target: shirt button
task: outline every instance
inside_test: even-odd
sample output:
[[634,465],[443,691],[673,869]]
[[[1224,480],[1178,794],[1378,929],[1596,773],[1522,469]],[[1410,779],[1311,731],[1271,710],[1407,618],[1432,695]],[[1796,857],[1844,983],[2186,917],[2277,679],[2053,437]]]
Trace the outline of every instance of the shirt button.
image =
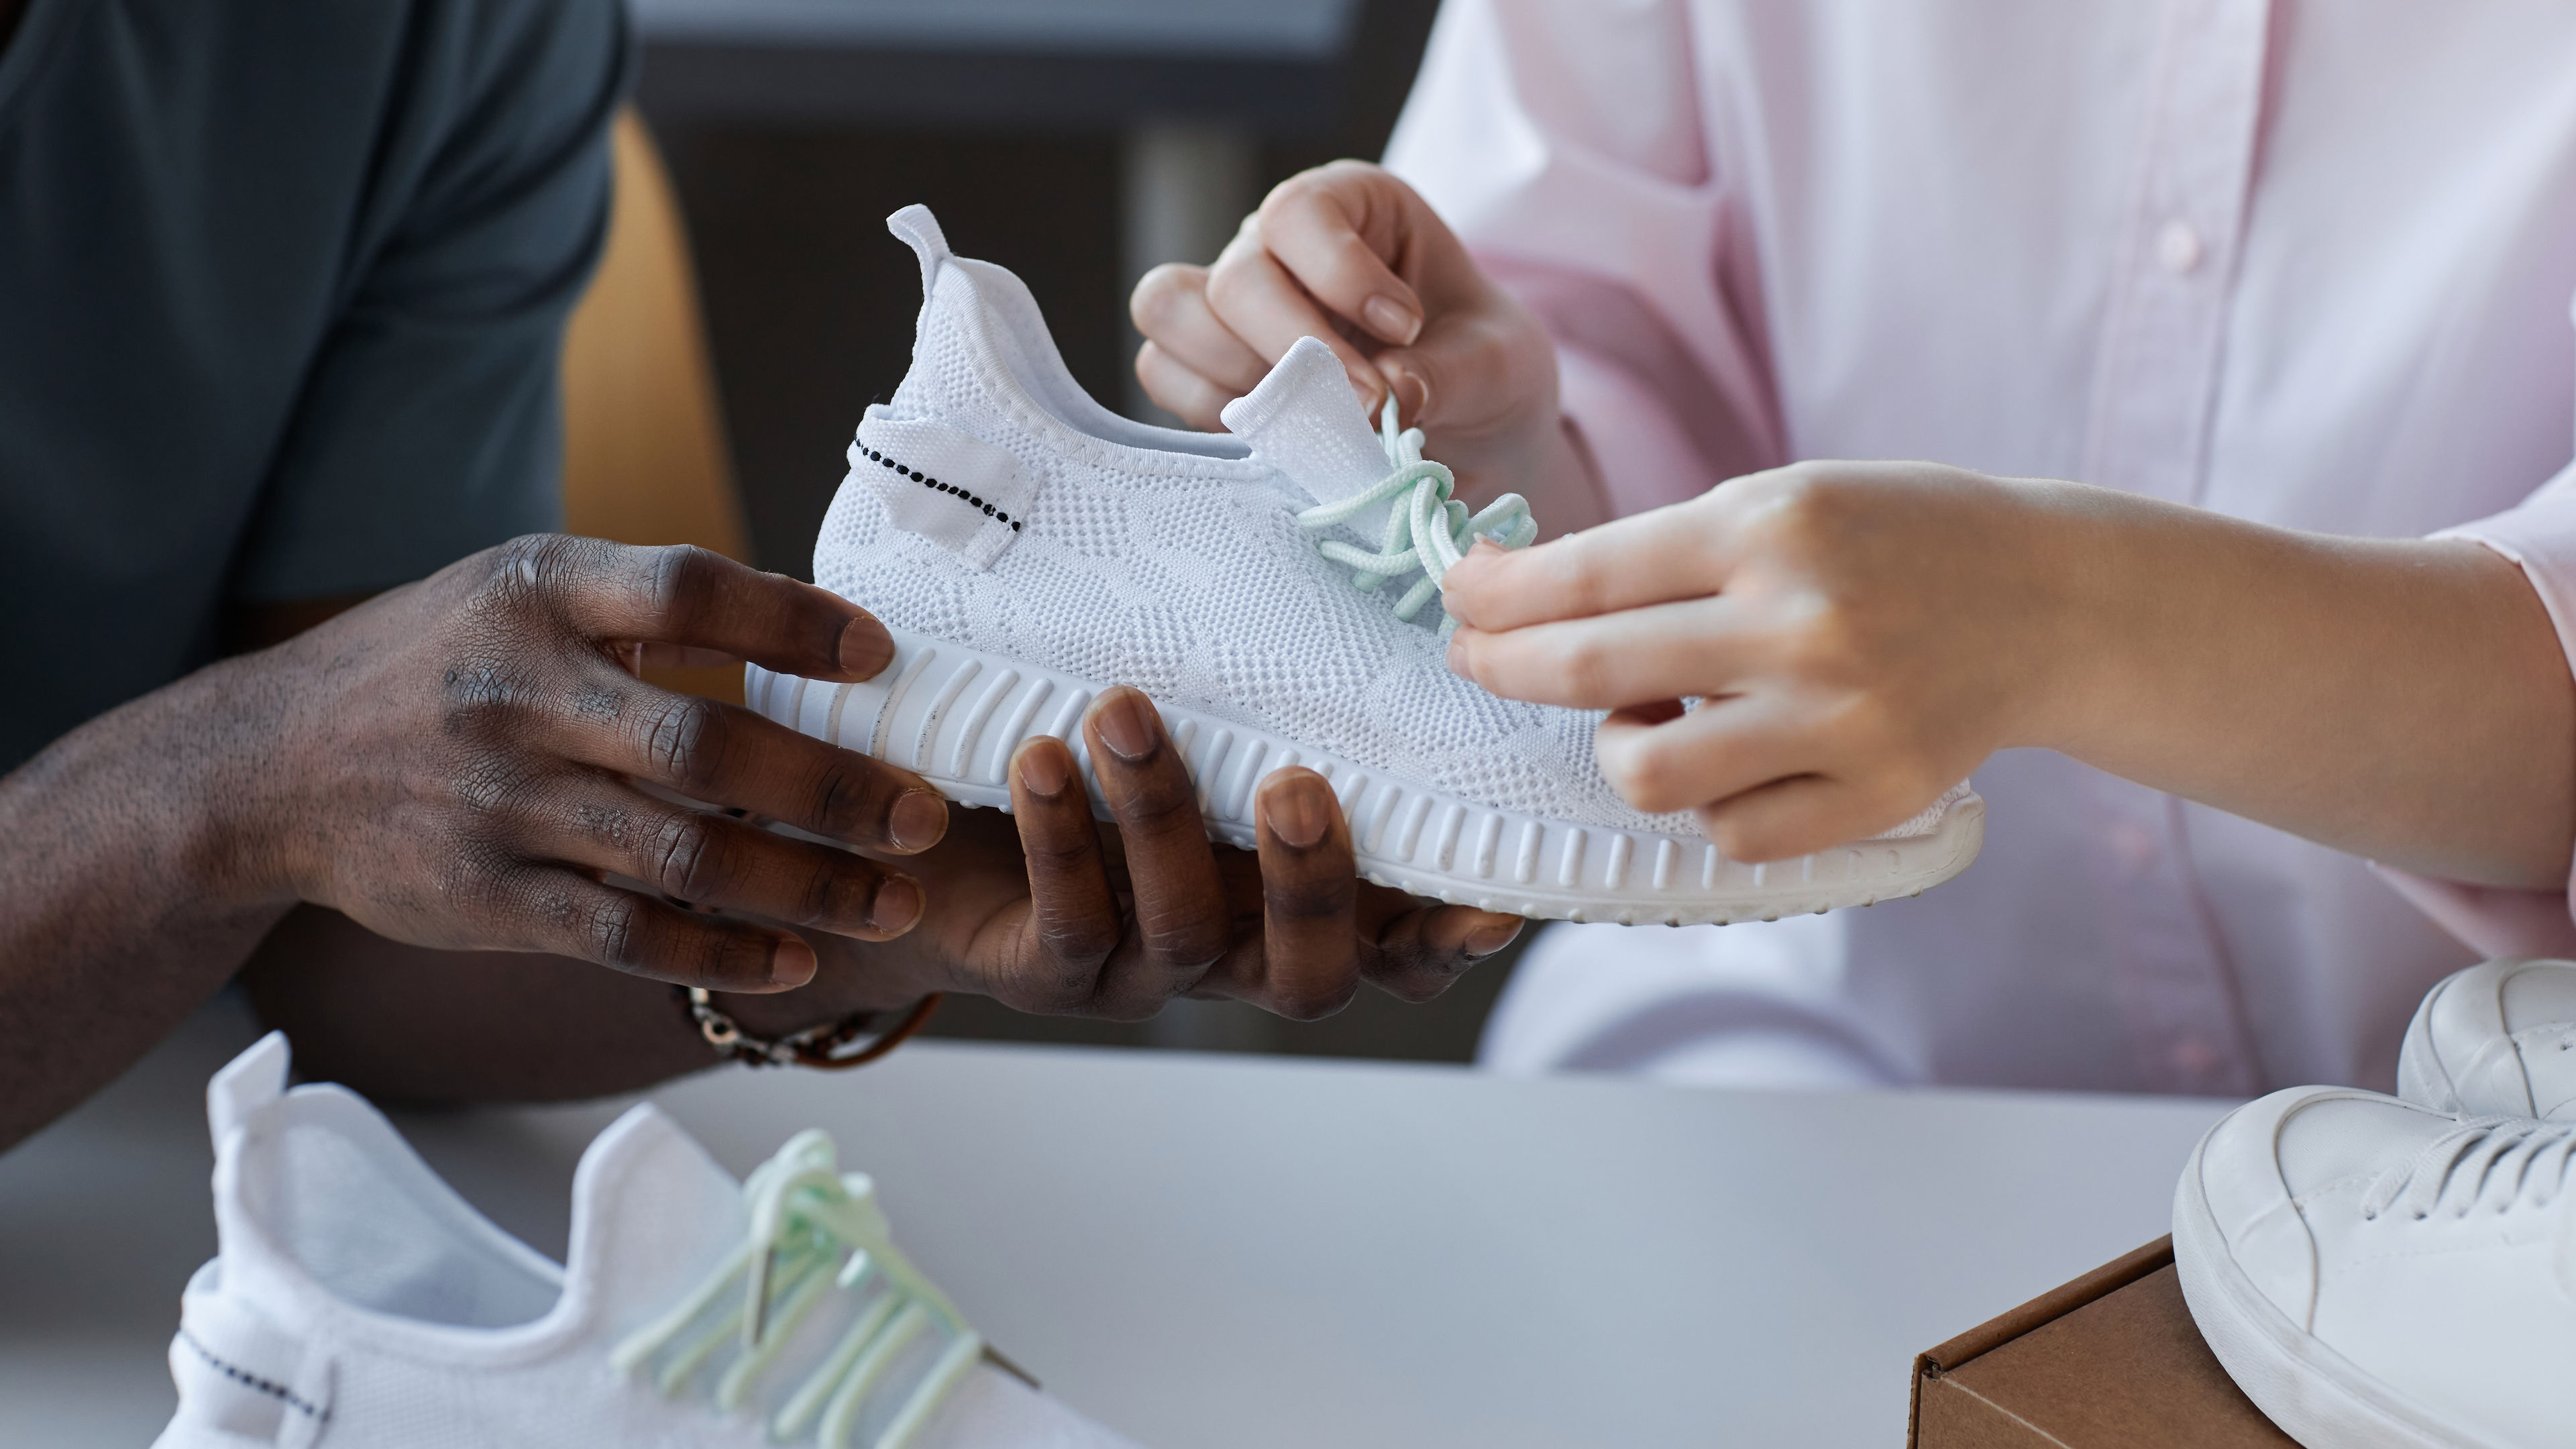
[[2176,275],[2188,273],[2196,267],[2202,258],[2204,250],[2202,241],[2196,230],[2186,221],[2175,219],[2164,224],[2156,238],[2157,259],[2165,269]]

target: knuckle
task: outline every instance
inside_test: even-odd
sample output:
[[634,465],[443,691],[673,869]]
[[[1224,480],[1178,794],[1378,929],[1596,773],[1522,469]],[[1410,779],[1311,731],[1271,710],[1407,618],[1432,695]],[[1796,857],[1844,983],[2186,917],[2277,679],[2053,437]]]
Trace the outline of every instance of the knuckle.
[[507,586],[532,591],[543,587],[560,574],[573,540],[564,535],[539,533],[523,535],[507,540],[490,551],[493,567],[488,577]]
[[1702,812],[1702,829],[1729,859],[1749,863],[1775,861],[1797,855],[1796,842],[1777,820],[1738,810],[1722,813]]
[[1641,741],[1601,754],[1602,773],[1622,799],[1643,812],[1658,813],[1699,803],[1686,798],[1675,751],[1651,741]]
[[650,716],[644,744],[646,756],[662,779],[687,792],[702,791],[717,778],[727,741],[726,713],[715,702],[696,696],[673,696]]
[[1159,914],[1140,923],[1147,959],[1163,972],[1195,978],[1220,960],[1227,944],[1224,922],[1199,912]]
[[644,965],[651,934],[644,901],[624,891],[608,890],[595,899],[585,911],[580,934],[597,962],[628,971]]
[[1197,807],[1195,797],[1185,786],[1178,788],[1158,777],[1141,784],[1116,803],[1114,810],[1122,834],[1148,839],[1183,838],[1205,839],[1204,820]]
[[576,835],[622,856],[634,853],[636,837],[636,824],[633,812],[617,804],[598,801],[583,801],[575,806],[571,814],[571,827]]
[[1573,697],[1585,700],[1600,700],[1607,693],[1614,670],[1615,653],[1602,639],[1585,630],[1575,630],[1557,649],[1552,665],[1556,674]]
[[1852,481],[1836,469],[1817,463],[1798,463],[1785,468],[1769,510],[1769,523],[1783,541],[1822,547],[1846,534],[1859,500]]
[[1050,901],[1042,890],[1036,920],[1036,959],[1023,974],[1039,999],[1052,1003],[1043,1009],[1058,1013],[1078,1010],[1099,991],[1103,967],[1124,939],[1124,923],[1115,909],[1106,906],[1078,907]]
[[679,812],[667,817],[655,834],[647,878],[663,893],[693,902],[701,900],[717,883],[709,877],[717,868],[720,849],[716,827],[707,817],[691,812]]
[[652,617],[666,620],[677,614],[711,583],[717,556],[697,545],[681,544],[641,550],[643,599]]
[[1191,291],[1192,272],[1204,277],[1204,270],[1177,263],[1165,263],[1154,268],[1140,279],[1131,295],[1130,314],[1139,331],[1150,338],[1171,328]]
[[1021,995],[1030,1011],[1052,1015],[1079,1014],[1093,1009],[1101,988],[1101,967],[1117,945],[1118,933],[1113,925],[1107,932],[1091,921],[1049,921],[1041,925],[1038,937],[1040,961],[1025,975]]
[[1220,319],[1241,314],[1246,305],[1264,289],[1264,280],[1255,269],[1229,258],[1219,262],[1209,273],[1204,288],[1204,296],[1209,307]]
[[518,618],[547,611],[548,601],[564,586],[585,541],[559,534],[528,534],[511,539],[486,552],[487,566],[478,585],[467,595],[466,612],[471,616]]
[[1833,743],[1846,750],[1867,756],[1880,773],[1902,768],[1908,763],[1904,746],[1907,720],[1891,699],[1876,690],[1866,690],[1852,694],[1836,704],[1826,722],[1826,732]]
[[872,764],[850,759],[827,760],[815,776],[807,792],[817,831],[840,838],[881,834],[883,807]]
[[442,735],[457,740],[505,741],[517,738],[527,715],[537,711],[542,693],[515,660],[479,651],[449,663],[440,678],[439,718]]
[[1264,893],[1266,909],[1275,920],[1294,923],[1332,921],[1350,911],[1356,895],[1355,878],[1318,875],[1304,878],[1272,879],[1265,882]]
[[1283,216],[1311,203],[1323,189],[1330,167],[1298,172],[1274,185],[1264,196],[1254,213],[1254,218],[1262,225],[1274,224]]
[[1825,592],[1807,592],[1784,605],[1780,641],[1784,661],[1798,674],[1811,675],[1837,667],[1851,656],[1858,632],[1852,610],[1843,600]]

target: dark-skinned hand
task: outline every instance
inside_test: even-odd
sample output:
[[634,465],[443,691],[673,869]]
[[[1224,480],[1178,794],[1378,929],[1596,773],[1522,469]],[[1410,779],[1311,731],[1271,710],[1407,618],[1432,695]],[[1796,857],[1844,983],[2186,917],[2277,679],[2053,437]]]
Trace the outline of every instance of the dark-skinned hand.
[[[1301,1018],[1338,1010],[1365,976],[1412,1000],[1432,996],[1471,961],[1511,940],[1519,921],[1358,883],[1337,801],[1312,771],[1279,771],[1260,792],[1258,856],[1210,846],[1185,769],[1142,694],[1108,690],[1083,722],[1117,831],[1098,830],[1061,741],[1033,740],[1012,761],[1015,820],[970,810],[956,839],[945,802],[913,774],[800,734],[741,707],[663,691],[634,677],[638,662],[743,659],[821,680],[866,679],[891,660],[891,639],[868,613],[826,591],[692,549],[641,549],[549,535],[515,541],[343,614],[259,658],[292,679],[267,780],[276,868],[302,900],[333,907],[378,935],[427,948],[546,951],[665,981],[754,994],[804,985],[828,956],[837,979],[773,1010],[810,1021],[827,1006],[903,1004],[933,990],[979,991],[1026,1010],[1146,1018],[1174,994],[1238,997]],[[846,848],[760,828],[771,820]]]
[[1115,828],[1097,823],[1066,744],[1045,736],[1024,743],[1010,765],[1013,811],[959,810],[946,839],[908,864],[930,887],[930,908],[915,931],[879,947],[817,941],[828,974],[813,990],[853,1004],[895,1006],[937,989],[983,993],[1026,1012],[1142,1019],[1176,995],[1244,1000],[1289,1018],[1310,1019],[1341,1009],[1365,980],[1411,1002],[1433,998],[1476,960],[1507,945],[1521,925],[1519,918],[1430,902],[1356,879],[1350,835],[1328,781],[1309,769],[1285,768],[1266,778],[1256,798],[1257,853],[1209,843],[1190,778],[1148,698],[1131,688],[1105,690],[1081,725]]

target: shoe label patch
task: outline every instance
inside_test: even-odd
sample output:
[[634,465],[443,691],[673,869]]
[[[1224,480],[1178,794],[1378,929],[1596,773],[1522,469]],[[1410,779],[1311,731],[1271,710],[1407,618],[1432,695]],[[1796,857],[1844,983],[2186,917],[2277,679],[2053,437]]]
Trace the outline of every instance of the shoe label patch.
[[865,481],[885,503],[895,525],[937,543],[976,569],[989,569],[1017,538],[1036,488],[1013,454],[954,428],[928,421],[899,421],[871,416],[863,422],[848,456],[853,477]]

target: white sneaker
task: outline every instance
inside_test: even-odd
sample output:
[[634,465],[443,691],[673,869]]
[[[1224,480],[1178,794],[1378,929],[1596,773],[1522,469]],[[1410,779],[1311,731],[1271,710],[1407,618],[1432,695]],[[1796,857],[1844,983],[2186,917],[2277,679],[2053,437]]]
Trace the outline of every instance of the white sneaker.
[[[440,1180],[370,1104],[336,1085],[285,1089],[288,1047],[272,1032],[209,1083],[220,1253],[189,1282],[170,1358],[181,1404],[158,1449],[228,1449],[327,1442],[379,1449],[599,1445],[686,1449],[783,1444],[979,1449],[1127,1449],[1127,1443],[995,1366],[981,1340],[889,1241],[865,1176],[836,1173],[829,1138],[809,1131],[739,1185],[654,1107],[634,1107],[593,1141],[575,1172],[569,1267],[561,1267],[493,1226]],[[754,1349],[743,1320],[762,1301]],[[752,1298],[749,1277],[765,1276],[766,1298]]]
[[2576,1443],[2576,1198],[2569,1194],[2576,1124],[2496,1117],[2461,1119],[2395,1098],[2348,1089],[2293,1088],[2259,1099],[2224,1118],[2197,1146],[2177,1187],[2172,1236],[2181,1286],[2194,1318],[2216,1356],[2248,1397],[2293,1438],[2313,1449],[2443,1446],[2538,1446]]
[[2576,962],[2509,958],[2486,962],[2446,977],[2427,993],[2406,1032],[2399,1062],[2399,1093],[2409,1101],[2454,1114],[2576,1119]]
[[[749,670],[751,704],[782,723],[915,770],[960,804],[1008,808],[1007,760],[1038,733],[1065,738],[1089,773],[1078,720],[1105,685],[1130,684],[1152,696],[1193,774],[1212,837],[1250,848],[1255,787],[1269,771],[1301,762],[1336,782],[1364,876],[1419,895],[1540,918],[1685,923],[1777,918],[1915,894],[1964,870],[1981,846],[1984,804],[1963,785],[1889,835],[1784,862],[1748,866],[1724,859],[1684,813],[1646,817],[1620,801],[1596,767],[1591,741],[1600,715],[1499,699],[1448,670],[1434,578],[1478,532],[1526,542],[1525,510],[1510,499],[1472,520],[1446,497],[1447,469],[1418,461],[1419,434],[1373,434],[1329,348],[1309,338],[1224,414],[1232,437],[1154,429],[1109,413],[1073,383],[1024,284],[1002,267],[952,256],[927,210],[911,206],[888,223],[920,256],[926,294],[911,369],[889,404],[869,408],[816,548],[814,578],[886,622],[899,653],[877,681],[836,686]],[[1376,588],[1354,586],[1357,560],[1382,557]]]

